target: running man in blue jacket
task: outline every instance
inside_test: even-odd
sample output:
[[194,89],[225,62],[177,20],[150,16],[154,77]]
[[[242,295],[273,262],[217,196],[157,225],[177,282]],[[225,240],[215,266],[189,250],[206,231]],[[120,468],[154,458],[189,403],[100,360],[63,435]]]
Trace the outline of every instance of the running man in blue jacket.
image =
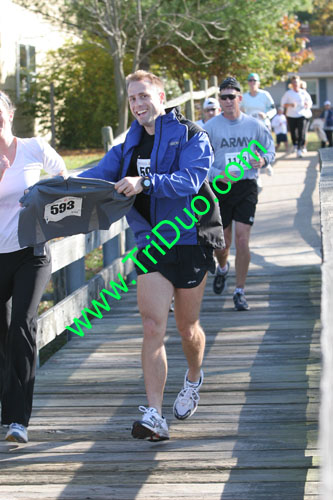
[[[143,324],[142,362],[148,407],[140,406],[143,416],[133,424],[132,434],[134,438],[156,441],[170,439],[167,423],[162,413],[163,394],[167,376],[167,362],[164,340],[170,304],[174,295],[176,325],[181,336],[184,353],[188,364],[183,387],[175,401],[173,409],[175,417],[181,420],[188,418],[196,411],[199,399],[199,390],[203,381],[202,365],[205,346],[205,335],[199,321],[199,314],[208,270],[215,271],[213,248],[223,248],[224,243],[222,225],[217,203],[207,180],[207,174],[213,160],[213,153],[207,133],[181,115],[177,109],[165,110],[164,105],[165,94],[162,81],[151,73],[140,70],[126,77],[127,89],[130,108],[135,119],[123,144],[113,147],[97,166],[80,175],[113,181],[118,192],[130,196],[137,195],[134,204],[126,217],[134,233],[139,251],[134,260],[138,274],[137,285],[138,304]],[[159,238],[152,237],[153,228],[158,229]]]

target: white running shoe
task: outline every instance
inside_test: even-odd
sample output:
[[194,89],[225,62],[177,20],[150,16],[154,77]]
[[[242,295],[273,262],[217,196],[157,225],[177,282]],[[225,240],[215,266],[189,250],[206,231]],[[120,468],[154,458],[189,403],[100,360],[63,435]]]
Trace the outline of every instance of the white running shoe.
[[134,422],[132,428],[132,437],[139,439],[149,439],[150,441],[154,441],[169,440],[169,433],[167,423],[165,418],[160,416],[158,412],[155,408],[151,407],[147,408],[143,406],[139,406],[139,410],[144,413],[142,419]]
[[26,443],[28,442],[28,435],[27,428],[24,426],[20,424],[16,423],[13,423],[9,425],[9,429],[6,435],[5,440],[13,442]]
[[200,399],[199,390],[203,382],[204,375],[202,369],[200,372],[200,379],[198,384],[194,384],[190,382],[187,378],[189,369],[187,370],[184,378],[184,384],[183,388],[179,393],[174,403],[173,408],[174,415],[178,420],[183,420],[193,415],[197,409],[198,403]]
[[267,175],[272,176],[273,176],[274,172],[272,167],[270,164],[263,170]]
[[303,155],[302,150],[298,149],[300,150],[297,150],[297,157],[299,158],[303,157]]
[[261,175],[259,175],[256,180],[257,184],[258,191],[258,195],[261,191],[262,193],[263,187],[262,180],[260,176]]

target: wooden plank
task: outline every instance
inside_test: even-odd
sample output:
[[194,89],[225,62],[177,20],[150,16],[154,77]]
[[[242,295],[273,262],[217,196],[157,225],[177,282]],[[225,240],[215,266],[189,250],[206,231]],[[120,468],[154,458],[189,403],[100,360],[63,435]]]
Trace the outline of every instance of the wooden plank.
[[[141,363],[142,326],[136,303],[135,286],[100,320],[95,319],[83,338],[75,337],[38,371],[33,412],[29,430],[30,442],[26,445],[0,442],[0,500],[62,500],[126,500],[268,500],[319,500],[318,415],[321,359],[320,354],[320,269],[315,251],[306,240],[307,234],[287,229],[297,210],[296,193],[289,204],[284,198],[288,185],[285,181],[292,171],[286,161],[278,185],[264,188],[279,200],[273,203],[267,194],[267,202],[275,215],[274,225],[283,219],[287,235],[274,229],[269,218],[257,236],[253,227],[255,261],[250,269],[247,291],[252,310],[244,314],[233,311],[232,294],[233,276],[223,297],[212,294],[212,276],[208,281],[200,320],[208,336],[204,365],[205,377],[198,411],[188,421],[177,421],[172,414],[173,401],[182,385],[186,364],[173,314],[169,315],[166,339],[169,369],[163,410],[170,427],[171,440],[160,444],[131,439],[131,424],[140,415],[137,406],[146,402]],[[303,177],[291,188],[301,196],[303,183],[311,171],[311,163],[306,174],[302,162],[294,162]],[[260,244],[264,233],[274,243]],[[258,219],[267,209],[258,205]],[[293,234],[295,244],[284,242]],[[1,438],[5,435],[5,429],[0,429]]]

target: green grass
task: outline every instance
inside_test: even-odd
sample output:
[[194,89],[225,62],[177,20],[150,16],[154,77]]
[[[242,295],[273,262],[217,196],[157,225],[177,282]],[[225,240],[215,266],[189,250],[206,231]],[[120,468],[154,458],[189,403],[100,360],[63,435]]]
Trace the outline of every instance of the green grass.
[[58,151],[64,160],[66,165],[67,170],[71,170],[83,167],[84,166],[90,166],[99,161],[105,154],[103,149],[97,149],[95,150],[60,150]]

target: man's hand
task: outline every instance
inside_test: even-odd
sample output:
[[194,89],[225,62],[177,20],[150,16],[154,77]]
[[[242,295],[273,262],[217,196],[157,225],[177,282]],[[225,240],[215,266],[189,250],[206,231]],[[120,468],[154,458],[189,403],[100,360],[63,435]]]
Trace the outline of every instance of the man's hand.
[[265,166],[265,161],[263,157],[258,154],[260,153],[256,152],[256,156],[259,157],[259,161],[257,161],[253,158],[251,156],[250,162],[249,162],[252,166],[253,168],[257,168],[257,169],[261,168]]
[[115,184],[115,188],[118,193],[121,193],[128,197],[141,193],[143,190],[142,183],[141,185],[142,177],[140,176],[136,177],[125,177],[119,181]]
[[5,155],[0,155],[0,181],[1,181],[4,174],[6,170],[10,167],[10,163],[8,159]]

